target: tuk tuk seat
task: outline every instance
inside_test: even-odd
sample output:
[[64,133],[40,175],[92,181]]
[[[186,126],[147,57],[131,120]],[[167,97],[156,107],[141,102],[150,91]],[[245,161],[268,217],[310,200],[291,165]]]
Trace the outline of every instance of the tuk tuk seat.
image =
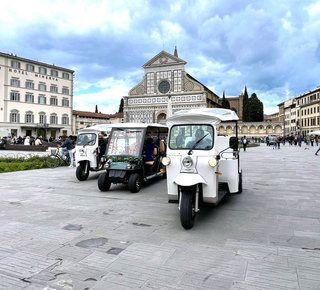
[[154,148],[154,150],[152,156],[153,160],[149,161],[147,161],[146,160],[145,165],[154,165],[154,162],[158,153],[158,149],[155,145]]

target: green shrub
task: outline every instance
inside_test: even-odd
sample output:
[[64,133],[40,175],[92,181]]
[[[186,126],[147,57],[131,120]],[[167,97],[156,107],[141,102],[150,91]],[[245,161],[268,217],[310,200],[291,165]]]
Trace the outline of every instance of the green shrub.
[[34,157],[26,158],[22,157],[16,158],[10,158],[12,157],[6,158],[0,158],[0,173],[7,172],[11,172],[25,170],[30,170],[37,169],[46,168],[45,161],[45,157],[35,156]]

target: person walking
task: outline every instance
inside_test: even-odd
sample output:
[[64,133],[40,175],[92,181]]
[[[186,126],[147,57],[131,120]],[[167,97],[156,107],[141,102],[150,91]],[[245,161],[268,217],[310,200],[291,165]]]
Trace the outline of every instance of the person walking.
[[[320,151],[320,146],[319,147],[315,154],[316,155],[318,156],[318,152]],[[320,145],[318,142],[317,144],[319,144]]]
[[242,141],[244,152],[246,151],[248,141],[246,137],[247,136],[244,136]]

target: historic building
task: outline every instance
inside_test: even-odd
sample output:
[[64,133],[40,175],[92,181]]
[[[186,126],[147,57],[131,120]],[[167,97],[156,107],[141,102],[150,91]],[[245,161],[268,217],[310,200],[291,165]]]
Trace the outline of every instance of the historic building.
[[320,85],[316,89],[303,94],[295,98],[296,102],[296,111],[297,129],[299,133],[304,136],[308,133],[313,131],[320,130]]
[[19,57],[15,55],[0,52],[0,136],[10,136],[13,134],[17,136],[33,136],[42,135],[43,138],[56,137],[63,134],[72,134],[72,117],[73,95],[73,70],[68,69],[32,60]]
[[81,111],[73,110],[73,123],[74,133],[77,134],[79,129],[87,128],[96,125],[102,124],[121,123],[123,122],[123,113],[109,114],[107,114],[92,112]]
[[219,103],[219,96],[213,92],[186,72],[185,69],[186,62],[178,57],[177,47],[173,55],[164,51],[162,51],[142,66],[145,71],[142,81],[130,90],[128,96],[124,96],[124,122],[148,122],[165,123],[167,116],[167,110],[169,98],[171,99],[172,107],[172,112],[188,108],[221,107]]

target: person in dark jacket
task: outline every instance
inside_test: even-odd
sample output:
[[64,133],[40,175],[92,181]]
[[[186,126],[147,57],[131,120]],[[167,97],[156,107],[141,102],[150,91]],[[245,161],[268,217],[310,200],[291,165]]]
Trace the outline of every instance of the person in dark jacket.
[[62,137],[63,143],[60,145],[57,146],[62,148],[61,153],[63,157],[65,154],[67,150],[69,152],[70,160],[70,166],[68,167],[75,167],[73,166],[74,162],[73,155],[72,149],[73,151],[73,145],[72,141],[71,136],[64,136]]

